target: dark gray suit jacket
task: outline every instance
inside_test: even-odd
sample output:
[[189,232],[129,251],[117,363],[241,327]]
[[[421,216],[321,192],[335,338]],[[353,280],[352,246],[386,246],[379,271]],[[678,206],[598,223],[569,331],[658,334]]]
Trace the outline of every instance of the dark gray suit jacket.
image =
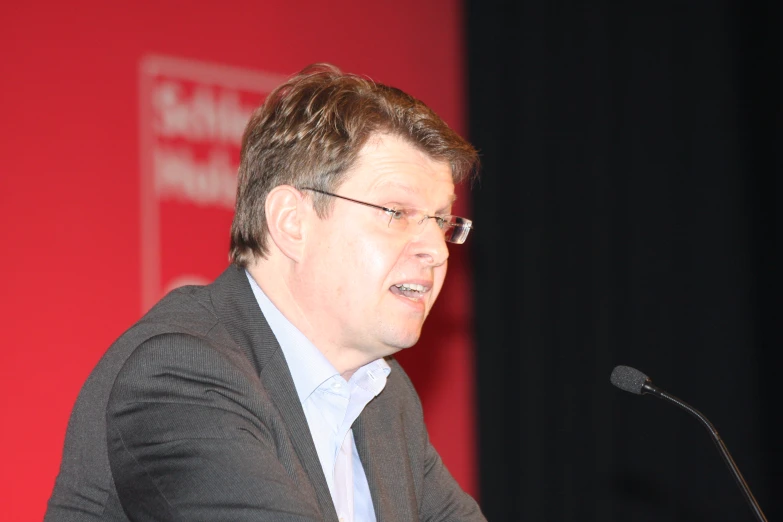
[[[211,286],[185,287],[169,294],[110,347],[86,382],[78,398],[69,423],[61,468],[46,514],[47,521],[121,520],[290,521],[338,520],[303,411],[282,351],[260,310],[242,268],[229,267]],[[378,522],[429,520],[467,521],[484,520],[476,503],[460,489],[429,442],[418,397],[401,367],[394,360],[385,390],[367,405],[353,427],[357,448],[366,473]]]

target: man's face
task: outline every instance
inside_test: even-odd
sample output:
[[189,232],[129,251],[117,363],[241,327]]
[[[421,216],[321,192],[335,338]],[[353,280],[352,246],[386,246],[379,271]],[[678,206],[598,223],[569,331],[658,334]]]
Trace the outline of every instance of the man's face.
[[[317,333],[316,345],[326,352],[334,349],[371,360],[411,346],[417,342],[422,326],[442,287],[447,269],[448,252],[443,233],[434,219],[426,220],[422,228],[412,224],[405,232],[389,227],[390,215],[381,210],[333,197],[332,211],[327,219],[310,218],[308,227],[305,251],[299,272],[304,293],[298,304],[310,321],[309,330]],[[393,209],[410,208],[419,209],[427,215],[449,215],[455,197],[451,170],[448,163],[433,160],[401,138],[387,135],[379,135],[370,139],[361,151],[356,165],[347,174],[346,181],[334,192],[342,196]],[[419,292],[400,289],[400,285],[418,285]]]

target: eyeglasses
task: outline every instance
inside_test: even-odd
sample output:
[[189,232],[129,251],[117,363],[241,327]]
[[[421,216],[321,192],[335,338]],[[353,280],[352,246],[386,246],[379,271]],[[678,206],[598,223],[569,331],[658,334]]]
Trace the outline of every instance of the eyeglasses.
[[401,232],[412,230],[417,234],[422,232],[428,220],[433,218],[444,235],[445,241],[456,244],[464,243],[472,227],[472,221],[461,217],[449,215],[441,216],[430,216],[417,209],[395,209],[369,203],[309,187],[302,187],[301,190],[306,190],[356,203],[381,210],[389,216],[388,227]]

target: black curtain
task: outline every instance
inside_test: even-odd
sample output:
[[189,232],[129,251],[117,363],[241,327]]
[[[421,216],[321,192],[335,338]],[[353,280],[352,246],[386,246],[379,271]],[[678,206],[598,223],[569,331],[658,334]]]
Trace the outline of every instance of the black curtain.
[[783,407],[777,376],[781,359],[778,202],[781,166],[781,2],[708,1],[614,2],[471,0],[466,7],[469,65],[470,138],[482,153],[483,173],[473,190],[475,230],[470,240],[475,281],[481,504],[490,521],[730,521],[754,519],[705,429],[686,413],[655,398],[624,393],[608,384],[614,365],[631,365],[650,375],[654,383],[698,408],[715,424],[770,520],[783,519],[783,455],[777,427]]

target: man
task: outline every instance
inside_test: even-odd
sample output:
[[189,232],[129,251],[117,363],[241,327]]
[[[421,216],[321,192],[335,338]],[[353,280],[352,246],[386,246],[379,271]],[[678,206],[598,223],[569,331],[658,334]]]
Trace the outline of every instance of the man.
[[109,349],[81,391],[69,424],[62,465],[49,506],[46,520],[197,520],[342,521],[484,520],[475,502],[460,489],[429,442],[418,397],[401,367],[388,356],[417,342],[422,325],[444,283],[448,254],[446,242],[462,243],[470,230],[471,221],[451,215],[455,183],[472,174],[478,160],[475,151],[421,102],[400,91],[324,66],[309,67],[273,92],[250,120],[243,139],[235,218],[231,229],[231,266],[209,287],[185,287],[169,294]]

